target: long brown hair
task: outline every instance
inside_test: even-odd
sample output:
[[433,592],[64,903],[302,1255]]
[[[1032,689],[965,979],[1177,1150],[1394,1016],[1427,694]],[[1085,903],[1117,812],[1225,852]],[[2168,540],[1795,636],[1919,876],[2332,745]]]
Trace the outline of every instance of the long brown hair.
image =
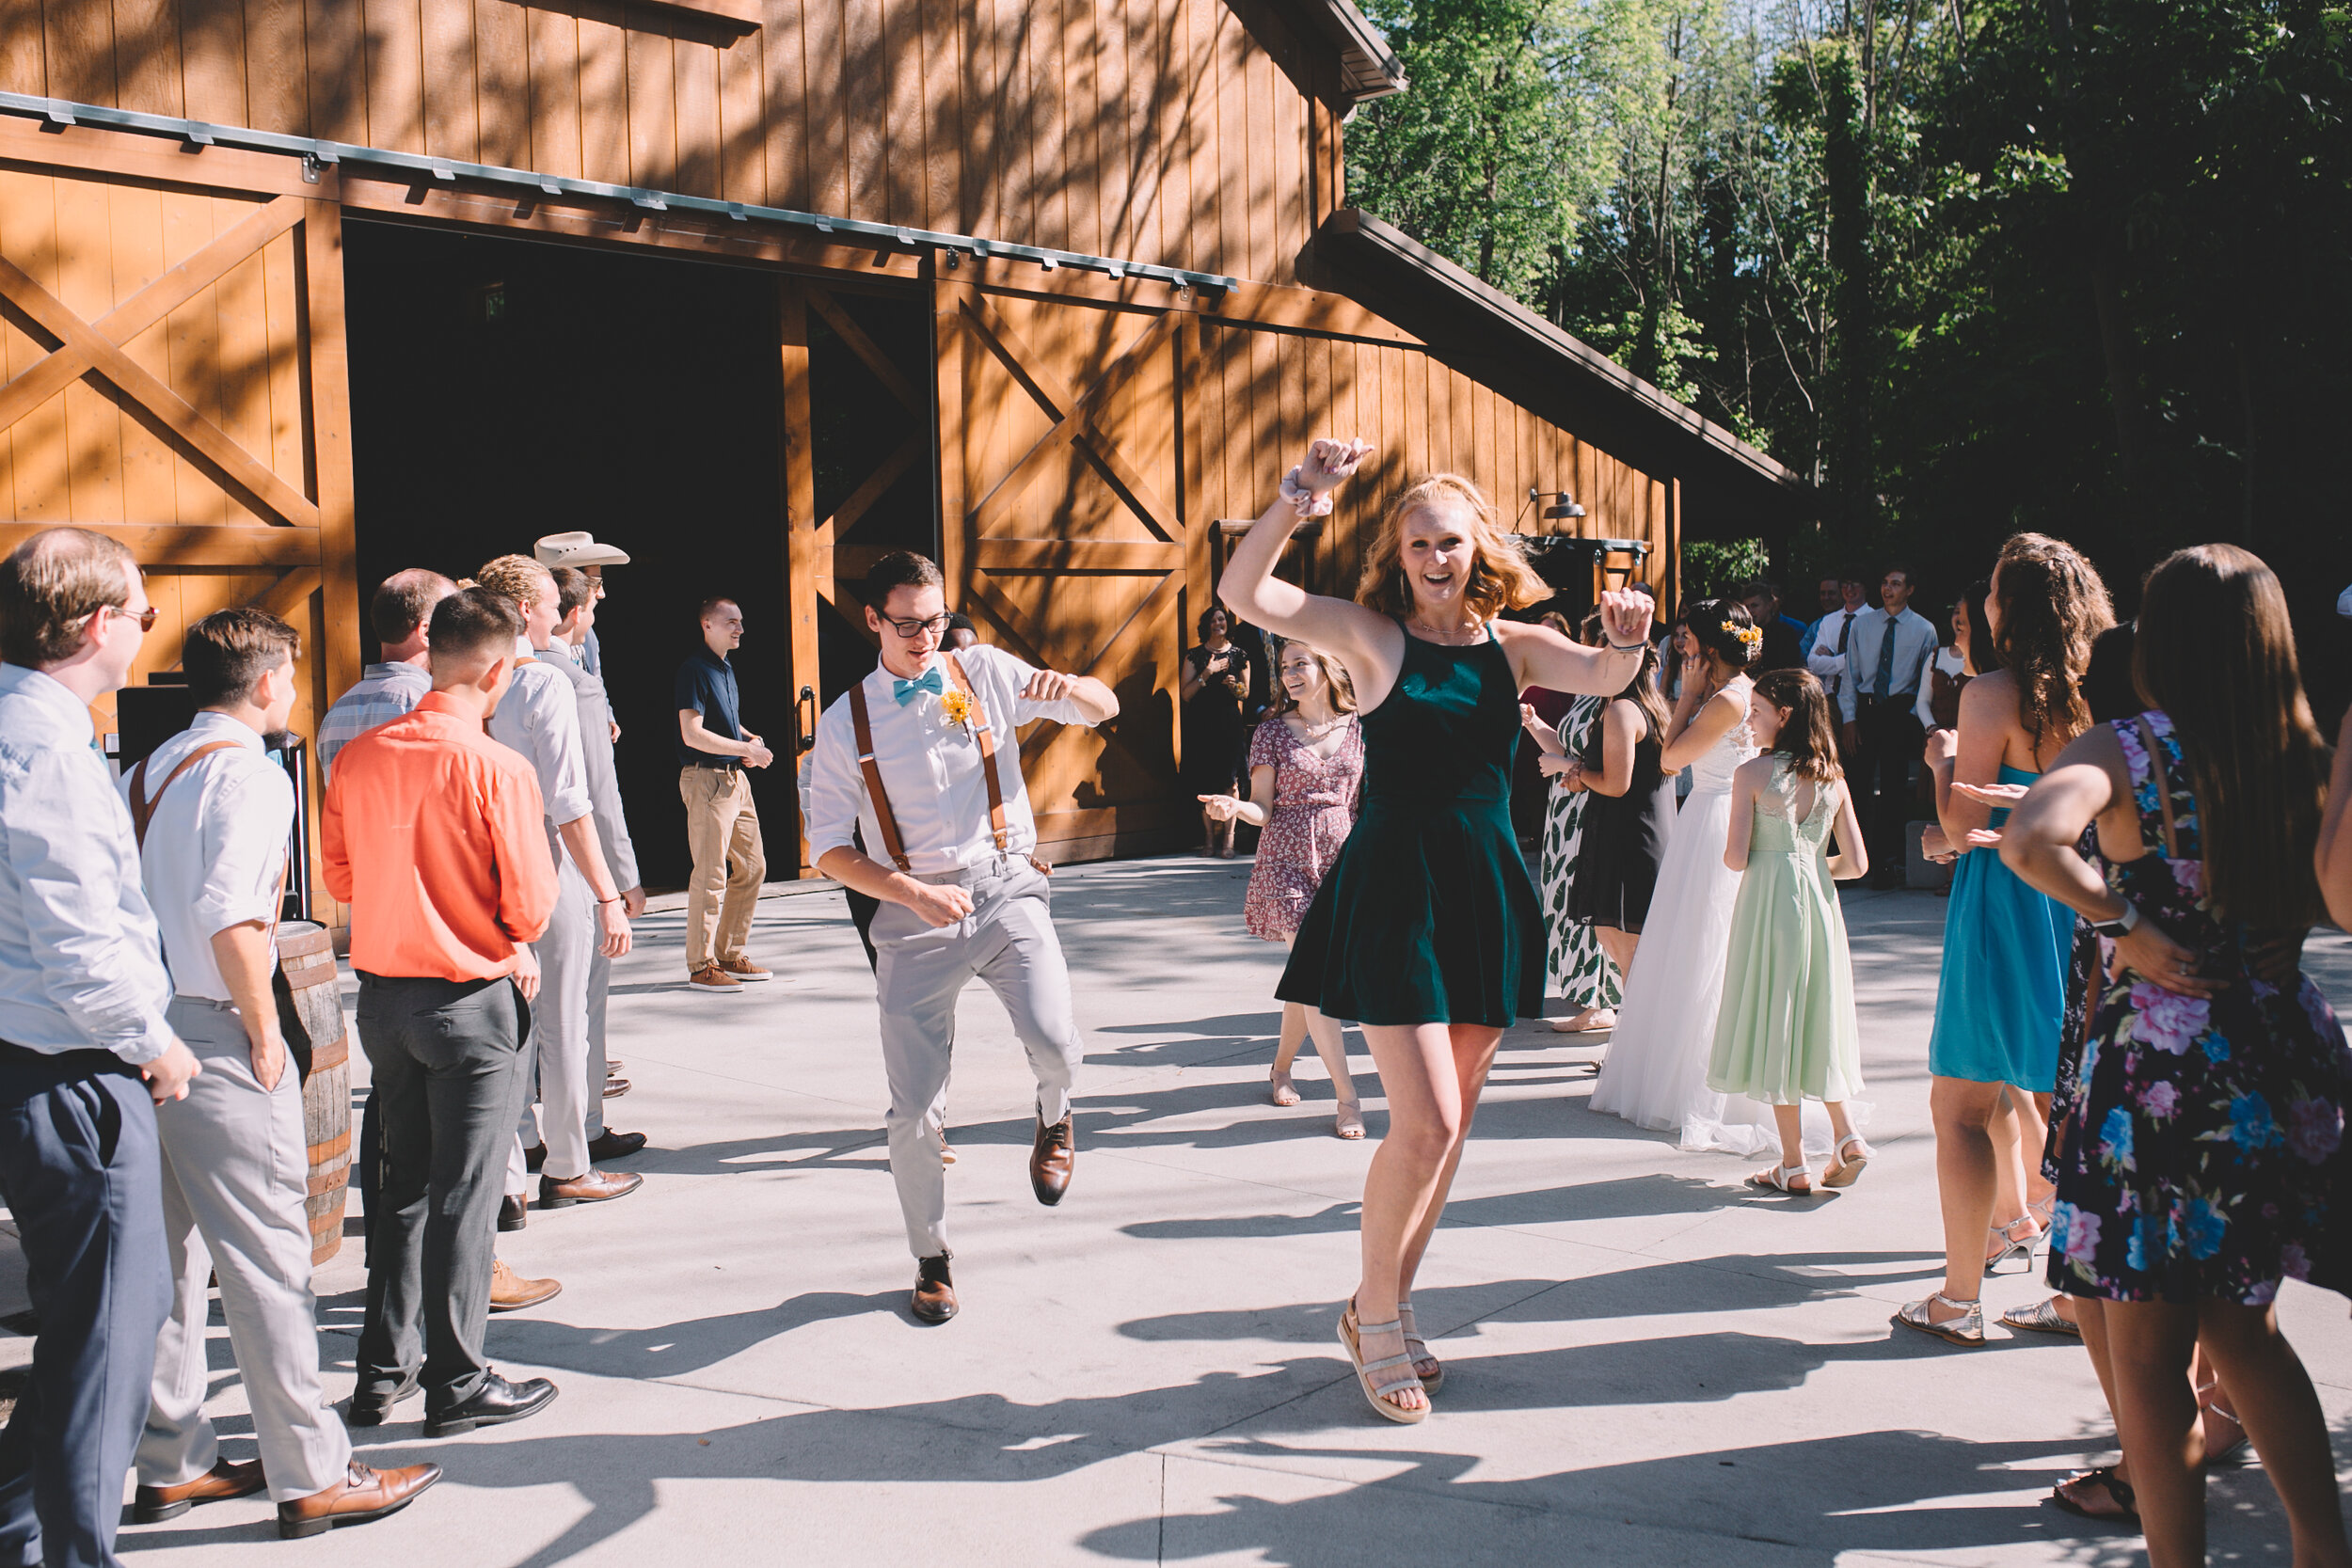
[[1630,702],[1642,715],[1645,731],[1639,739],[1661,740],[1671,715],[1661,689],[1658,678],[1660,661],[1656,645],[1645,646],[1635,674],[1612,701]]
[[2267,927],[2301,927],[2323,918],[2313,857],[2330,756],[2305,696],[2286,603],[2278,578],[2257,556],[2234,546],[2217,543],[2177,551],[2156,566],[2146,582],[2134,646],[2134,678],[2142,701],[2169,715],[2191,775],[2207,890],[2215,907],[2229,917]]
[[1784,667],[1768,672],[1755,678],[1754,690],[1758,698],[1789,715],[1775,737],[1773,751],[1791,759],[1791,771],[1820,784],[1834,783],[1843,777],[1837,751],[1837,733],[1826,690],[1808,670]]
[[1405,518],[1414,511],[1444,499],[1458,502],[1471,514],[1462,531],[1475,548],[1475,560],[1465,585],[1464,599],[1484,619],[1490,620],[1503,610],[1526,608],[1553,596],[1553,592],[1527,562],[1524,555],[1501,526],[1495,507],[1473,482],[1453,473],[1437,473],[1421,479],[1391,500],[1364,562],[1356,595],[1357,602],[1382,613],[1409,618],[1416,603],[1401,562],[1401,534]]
[[2112,602],[2096,569],[2074,546],[2044,535],[2023,531],[2005,541],[1993,574],[2001,624],[1993,648],[2001,667],[2014,673],[2020,719],[2039,754],[2046,733],[2055,731],[2062,744],[2089,728],[2092,717],[2078,689],[2097,636],[2113,625]]

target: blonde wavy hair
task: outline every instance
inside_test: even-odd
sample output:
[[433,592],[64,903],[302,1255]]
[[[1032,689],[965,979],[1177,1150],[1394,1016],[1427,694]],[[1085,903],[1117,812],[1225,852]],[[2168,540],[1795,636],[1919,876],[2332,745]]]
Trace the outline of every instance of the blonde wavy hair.
[[496,558],[479,568],[474,581],[480,586],[510,598],[518,606],[526,609],[538,602],[542,594],[556,594],[554,578],[548,568],[529,556],[510,554]]
[[1439,472],[1419,480],[1391,500],[1365,560],[1356,594],[1357,603],[1384,613],[1409,618],[1416,605],[1401,562],[1401,535],[1405,518],[1418,509],[1447,499],[1457,503],[1471,515],[1462,531],[1474,546],[1475,556],[1464,597],[1481,618],[1490,620],[1502,610],[1524,608],[1554,596],[1501,525],[1498,512],[1480,488],[1465,477]]
[[1279,675],[1280,665],[1294,648],[1303,651],[1311,657],[1321,671],[1327,684],[1330,705],[1335,714],[1357,712],[1358,705],[1347,671],[1331,655],[1320,648],[1299,640],[1292,639],[1279,643],[1272,657],[1275,688],[1279,694],[1278,712],[1286,713],[1295,710],[1297,705],[1291,697]]

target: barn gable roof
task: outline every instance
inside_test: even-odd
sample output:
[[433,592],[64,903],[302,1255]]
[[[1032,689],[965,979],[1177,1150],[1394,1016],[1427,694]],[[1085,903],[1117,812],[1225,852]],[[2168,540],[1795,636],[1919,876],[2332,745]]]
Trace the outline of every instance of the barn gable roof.
[[1408,85],[1405,71],[1385,38],[1350,0],[1290,0],[1285,8],[1312,27],[1314,33],[1339,48],[1344,102],[1351,104],[1401,91]]

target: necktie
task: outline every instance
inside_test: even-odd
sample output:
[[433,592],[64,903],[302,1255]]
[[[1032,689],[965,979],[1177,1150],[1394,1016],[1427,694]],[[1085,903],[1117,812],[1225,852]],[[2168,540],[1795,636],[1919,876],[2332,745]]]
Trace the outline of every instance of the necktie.
[[897,703],[902,706],[914,701],[917,695],[927,691],[936,697],[944,692],[944,685],[939,667],[933,666],[921,676],[912,680],[895,677],[894,695]]
[[1849,610],[1844,612],[1838,638],[1836,652],[1840,658],[1847,654],[1849,641],[1855,612]]
[[1883,700],[1887,697],[1894,663],[1896,637],[1899,622],[1892,616],[1886,620],[1882,635],[1882,642],[1873,694],[1876,699]]

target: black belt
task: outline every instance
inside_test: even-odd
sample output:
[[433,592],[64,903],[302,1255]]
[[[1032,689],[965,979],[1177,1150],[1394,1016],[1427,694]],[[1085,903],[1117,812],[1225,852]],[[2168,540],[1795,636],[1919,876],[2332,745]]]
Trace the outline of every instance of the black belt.
[[94,1074],[110,1074],[133,1077],[140,1076],[139,1069],[112,1052],[91,1048],[56,1052],[40,1051],[0,1040],[0,1064],[53,1071],[63,1077],[77,1077]]
[[691,767],[723,770],[739,770],[744,765],[742,759],[728,757],[701,757],[687,765]]

